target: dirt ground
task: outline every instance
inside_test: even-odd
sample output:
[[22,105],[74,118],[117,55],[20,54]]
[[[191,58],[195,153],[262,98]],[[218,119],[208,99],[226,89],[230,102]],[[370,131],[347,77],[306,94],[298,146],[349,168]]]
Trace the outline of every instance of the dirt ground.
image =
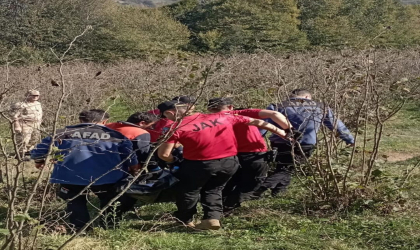
[[387,157],[387,161],[392,163],[395,162],[405,161],[418,156],[420,155],[414,155],[409,153],[399,152],[389,152],[385,155],[389,156]]

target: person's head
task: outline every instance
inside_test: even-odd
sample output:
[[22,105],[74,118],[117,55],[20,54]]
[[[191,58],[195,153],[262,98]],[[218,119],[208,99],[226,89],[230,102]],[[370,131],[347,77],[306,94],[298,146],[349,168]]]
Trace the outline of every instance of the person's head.
[[299,98],[312,99],[312,95],[311,92],[305,89],[296,89],[291,92],[291,97],[295,98]]
[[29,102],[34,102],[39,100],[40,92],[36,90],[29,90],[25,95],[26,101]]
[[99,109],[90,109],[92,110],[88,110],[82,111],[79,115],[79,121],[82,123],[87,123],[104,124],[102,125],[106,124],[109,118],[109,114],[103,110]]
[[128,117],[127,122],[138,125],[139,126],[142,128],[147,128],[154,124],[158,119],[155,114],[144,112],[137,112]]
[[191,109],[189,105],[184,103],[181,103],[177,101],[173,100],[169,101],[167,101],[160,104],[158,106],[161,116],[165,117],[173,121],[174,121],[187,115],[190,113]]
[[223,111],[234,110],[233,101],[231,98],[227,97],[228,98],[213,98],[208,101],[207,110],[212,113],[217,113]]
[[173,98],[172,101],[175,101],[179,103],[180,104],[186,104],[192,112],[195,108],[195,106],[196,98],[192,96],[177,96]]

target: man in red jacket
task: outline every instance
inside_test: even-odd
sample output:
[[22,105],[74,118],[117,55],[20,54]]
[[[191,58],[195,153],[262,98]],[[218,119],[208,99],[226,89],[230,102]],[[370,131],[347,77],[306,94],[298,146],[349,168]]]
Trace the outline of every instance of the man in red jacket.
[[169,119],[176,122],[169,131],[172,135],[158,150],[158,157],[170,164],[179,164],[178,160],[171,154],[175,144],[180,143],[184,148],[184,158],[177,173],[177,177],[180,181],[176,204],[178,209],[174,215],[181,221],[192,227],[196,226],[191,222],[196,211],[196,206],[200,196],[204,214],[203,219],[195,228],[200,229],[211,229],[216,230],[220,228],[220,218],[223,211],[222,198],[222,191],[225,185],[236,171],[239,165],[237,158],[237,143],[234,132],[233,126],[240,124],[252,125],[265,129],[281,136],[286,136],[284,131],[264,121],[238,115],[220,113],[210,114],[192,113],[188,105],[174,101],[167,101],[159,105],[160,112]]
[[[159,120],[152,126],[147,130],[150,132],[151,138],[151,142],[154,143],[158,141],[167,131],[168,127],[169,129],[173,123],[174,122],[169,119],[168,119],[163,115],[160,113],[159,109],[154,109],[156,110],[152,110],[148,111],[148,113],[153,114],[157,116]],[[195,101],[196,101],[194,97],[190,96],[178,96],[171,99],[180,102],[181,103],[189,105],[190,109],[194,110],[195,106],[194,105]]]
[[[241,166],[236,173],[228,183],[223,191],[224,199],[224,210],[225,214],[230,212],[235,208],[239,207],[242,202],[250,200],[252,195],[260,186],[266,178],[269,167],[267,161],[267,147],[264,139],[257,127],[249,126],[242,124],[234,125],[234,133],[238,143],[238,159]],[[213,98],[208,101],[208,111],[212,113],[220,113],[241,115],[250,117],[256,119],[266,119],[270,118],[279,125],[282,129],[286,130],[292,127],[285,116],[278,112],[269,110],[253,109],[234,110],[233,101],[231,98]]]

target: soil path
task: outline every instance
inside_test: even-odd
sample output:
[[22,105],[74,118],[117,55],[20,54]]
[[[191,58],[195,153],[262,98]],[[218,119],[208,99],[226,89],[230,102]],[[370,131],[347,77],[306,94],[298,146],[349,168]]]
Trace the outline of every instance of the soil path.
[[409,159],[413,158],[420,155],[411,154],[409,153],[397,152],[389,152],[385,154],[389,157],[387,157],[387,161],[393,163],[391,162],[396,162],[405,161]]

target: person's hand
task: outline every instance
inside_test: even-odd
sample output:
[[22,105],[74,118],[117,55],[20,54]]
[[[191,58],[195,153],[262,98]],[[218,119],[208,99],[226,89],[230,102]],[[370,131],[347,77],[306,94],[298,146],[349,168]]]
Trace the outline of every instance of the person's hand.
[[286,134],[286,137],[289,138],[290,141],[298,141],[303,135],[303,133],[296,129],[292,128],[291,129],[287,129],[285,130]]
[[181,163],[183,161],[178,158],[179,157],[173,156],[173,161],[171,162],[166,162],[166,163],[170,169],[176,166],[179,166]]
[[21,134],[22,133],[22,129],[20,128],[15,128],[14,131],[16,134]]
[[45,164],[45,162],[43,163],[35,163],[35,167],[40,170],[42,170],[44,168]]
[[141,168],[140,164],[138,164],[136,165],[130,166],[128,170],[129,173],[134,176],[136,175],[140,172]]
[[45,166],[45,160],[43,159],[36,159],[35,162],[35,167],[40,170],[42,170]]

